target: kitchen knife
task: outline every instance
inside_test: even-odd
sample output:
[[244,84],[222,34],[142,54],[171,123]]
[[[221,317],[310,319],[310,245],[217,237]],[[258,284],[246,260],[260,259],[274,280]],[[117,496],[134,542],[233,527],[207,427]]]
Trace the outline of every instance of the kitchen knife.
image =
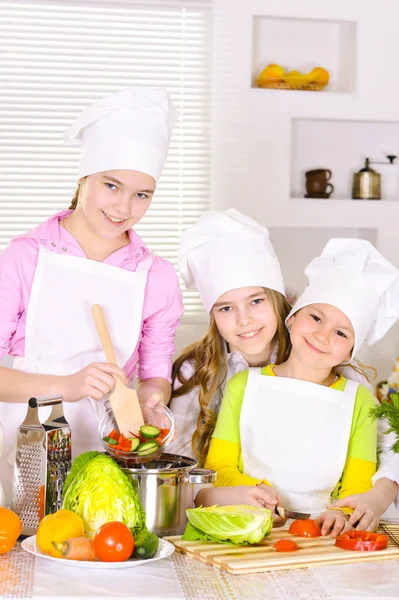
[[281,518],[286,519],[284,518],[299,519],[304,520],[309,518],[311,514],[304,513],[288,510],[282,507],[278,506],[275,510],[276,514],[278,514]]

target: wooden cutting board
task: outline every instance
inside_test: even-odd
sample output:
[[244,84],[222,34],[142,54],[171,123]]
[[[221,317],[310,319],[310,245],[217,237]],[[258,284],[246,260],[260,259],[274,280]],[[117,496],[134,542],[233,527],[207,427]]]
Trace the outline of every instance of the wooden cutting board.
[[[288,533],[288,529],[274,529],[258,546],[237,546],[218,543],[197,541],[182,541],[180,536],[175,536],[164,538],[174,544],[178,551],[192,558],[232,574],[245,574],[265,571],[289,569],[328,565],[392,559],[399,559],[399,549],[390,540],[386,549],[381,551],[365,552],[343,550],[334,546],[335,540],[329,537],[311,538],[302,538],[294,536]],[[288,553],[277,552],[272,545],[279,539],[293,539],[298,545],[300,550]],[[399,524],[390,524],[385,526],[399,539]]]

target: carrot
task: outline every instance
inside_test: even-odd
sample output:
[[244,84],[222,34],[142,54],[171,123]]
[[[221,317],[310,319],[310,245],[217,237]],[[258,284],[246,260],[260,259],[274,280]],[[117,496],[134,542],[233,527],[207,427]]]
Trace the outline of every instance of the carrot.
[[117,440],[119,435],[117,431],[114,429],[109,433],[108,437],[112,438]]
[[62,558],[73,560],[92,561],[96,559],[93,547],[93,541],[84,537],[79,537],[75,538],[71,538],[63,542],[52,542],[52,544],[57,551],[61,553]]
[[160,434],[156,439],[157,443],[161,445],[168,434],[170,430],[169,428],[160,428]]

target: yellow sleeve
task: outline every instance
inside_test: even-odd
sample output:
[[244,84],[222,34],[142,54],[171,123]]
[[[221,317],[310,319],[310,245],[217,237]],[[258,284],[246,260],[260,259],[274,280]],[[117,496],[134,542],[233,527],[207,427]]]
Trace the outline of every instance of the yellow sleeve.
[[239,469],[240,444],[236,442],[231,442],[216,438],[212,438],[205,464],[205,468],[213,469],[217,473],[217,477],[214,486],[226,486],[245,485],[252,486],[263,482],[262,481],[243,474]]
[[[376,471],[377,422],[370,419],[370,409],[375,406],[376,400],[370,391],[360,384],[357,394],[352,421],[347,457],[344,469],[341,478],[336,487],[332,495],[333,498],[340,499],[355,494],[364,493],[372,488],[372,477]],[[353,512],[351,508],[343,509],[348,514]]]
[[340,484],[341,482],[338,498],[343,498],[352,495],[366,492],[372,488],[372,477],[376,471],[376,463],[360,459],[347,458],[343,475]]
[[244,485],[253,486],[260,483],[270,484],[265,480],[260,480],[244,474],[241,469],[241,463],[240,416],[243,399],[249,371],[242,371],[231,378],[227,385],[206,460],[205,467],[215,470],[217,475],[215,486],[229,486]]

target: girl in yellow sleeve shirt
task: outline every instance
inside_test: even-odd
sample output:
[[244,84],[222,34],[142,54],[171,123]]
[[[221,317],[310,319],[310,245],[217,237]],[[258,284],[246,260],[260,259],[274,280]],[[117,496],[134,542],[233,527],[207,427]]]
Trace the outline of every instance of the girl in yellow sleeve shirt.
[[[331,239],[320,256],[310,263],[305,271],[310,283],[285,320],[292,345],[288,360],[262,368],[260,373],[246,370],[237,374],[228,382],[206,461],[206,466],[217,471],[217,486],[233,486],[250,485],[265,488],[271,485],[277,490],[280,504],[288,509],[317,515],[324,536],[329,532],[334,536],[352,527],[349,518],[351,509],[331,507],[326,510],[331,498],[340,499],[370,490],[376,469],[377,424],[369,418],[370,408],[376,403],[373,394],[364,386],[339,374],[343,365],[348,364],[365,340],[372,344],[381,339],[399,316],[399,272],[368,241],[355,239]],[[200,493],[206,505],[213,491],[204,489]]]

